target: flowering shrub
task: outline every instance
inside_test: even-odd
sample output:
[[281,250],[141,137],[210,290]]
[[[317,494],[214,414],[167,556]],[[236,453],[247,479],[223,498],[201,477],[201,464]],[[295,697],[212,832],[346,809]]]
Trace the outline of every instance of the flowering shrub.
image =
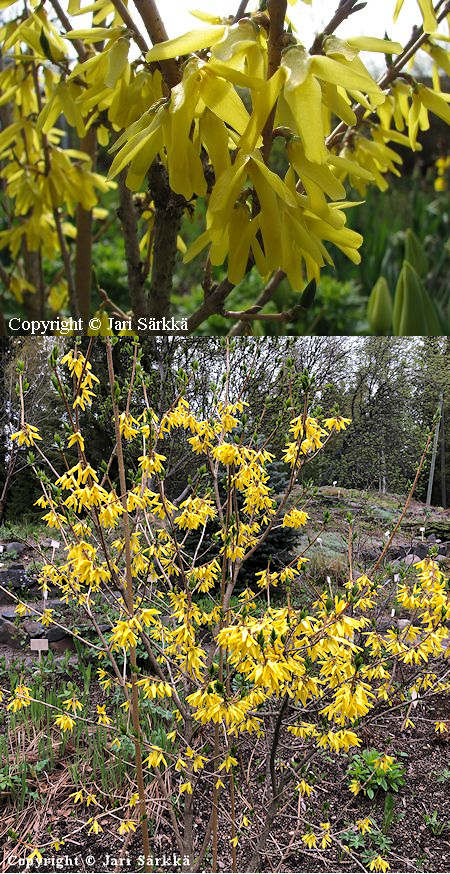
[[[441,655],[450,610],[446,579],[432,559],[423,559],[397,586],[397,600],[412,621],[403,631],[379,632],[374,618],[381,591],[380,558],[369,576],[353,573],[350,536],[349,573],[345,586],[314,591],[306,608],[296,603],[307,555],[297,553],[282,569],[272,570],[269,563],[237,597],[232,596],[244,564],[274,528],[303,529],[308,523],[308,505],[294,490],[303,469],[350,420],[337,415],[322,419],[309,415],[307,378],[302,412],[293,415],[282,456],[289,472],[285,493],[275,500],[266,469],[273,456],[264,445],[234,437],[245,402],[229,396],[229,372],[225,376],[221,397],[212,398],[209,418],[199,419],[180,393],[161,417],[148,404],[138,344],[134,346],[126,397],[115,379],[112,342],[105,344],[112,401],[114,434],[102,474],[91,466],[82,431],[82,412],[94,405],[96,381],[89,359],[76,347],[59,360],[56,347],[52,354],[53,379],[64,400],[70,433],[66,445],[77,450],[78,462],[70,464],[66,449],[61,449],[61,471],[45,471],[46,454],[35,428],[27,423],[23,406],[21,428],[12,438],[29,446],[29,462],[42,484],[40,503],[48,527],[58,530],[66,551],[64,561],[45,563],[38,577],[43,594],[55,588],[65,602],[83,610],[97,633],[97,642],[88,642],[98,657],[97,677],[106,697],[93,716],[72,693],[51,716],[61,733],[71,733],[76,725],[96,723],[107,733],[110,756],[129,748],[136,764],[133,803],[117,827],[121,836],[140,827],[145,855],[149,856],[149,786],[156,783],[163,806],[163,829],[169,827],[187,869],[198,870],[212,844],[212,870],[217,870],[219,828],[227,827],[232,869],[237,870],[237,846],[249,871],[258,869],[280,805],[315,794],[311,762],[323,750],[342,756],[362,745],[361,730],[374,714],[396,708],[405,711],[405,726],[411,725],[411,703],[449,689],[448,682],[439,679],[431,661]],[[206,465],[188,494],[177,504],[167,493],[165,482],[166,457],[159,451],[161,438],[180,429],[187,433],[193,456]],[[303,846],[323,852],[339,839],[339,825],[302,819]],[[86,810],[86,833],[98,834],[108,810],[92,802],[92,789],[74,786],[73,802],[95,807],[95,816]],[[131,480],[124,469],[123,442],[139,442],[139,475]],[[120,732],[109,714],[111,697],[118,694],[129,717],[127,731]],[[11,693],[7,706],[12,712],[31,706],[31,690],[20,683]],[[251,791],[251,762],[263,781],[264,808],[257,813]],[[107,599],[113,606],[110,632],[101,631],[97,610]],[[150,702],[167,715],[156,743]],[[204,554],[203,536],[210,519],[217,524],[217,538]],[[194,812],[201,808],[209,812],[200,834],[194,831]],[[389,862],[376,853],[370,861],[370,870],[387,870]],[[61,368],[67,368],[74,384],[72,397],[65,391]],[[285,603],[271,601],[271,592],[283,583],[286,593]],[[377,764],[388,777],[390,757],[381,753]],[[219,495],[218,480],[225,471],[227,486],[224,501]],[[29,850],[34,857],[52,842],[50,837]],[[187,553],[184,542],[196,532],[197,548]],[[50,608],[40,617],[45,624],[58,624]],[[135,653],[142,647],[148,656],[145,671]],[[19,365],[19,393],[24,377]]]
[[[157,0],[135,0],[136,16],[122,0],[98,0],[88,7],[79,0],[43,0],[37,5],[1,0],[6,20],[0,28],[2,132],[0,138],[5,225],[0,231],[0,249],[8,252],[0,271],[8,308],[25,305],[27,316],[43,318],[45,311],[70,316],[87,329],[95,291],[102,301],[89,329],[105,333],[124,330],[129,318],[138,330],[158,330],[172,316],[177,252],[200,273],[206,297],[199,305],[192,295],[188,331],[197,331],[213,316],[224,318],[232,330],[272,321],[279,327],[297,321],[298,307],[309,308],[323,268],[332,265],[336,250],[358,265],[363,237],[347,224],[347,210],[356,205],[352,188],[364,199],[369,185],[386,192],[390,177],[402,175],[397,145],[419,152],[421,132],[429,128],[431,115],[450,123],[450,111],[442,80],[449,67],[445,28],[448,6],[441,0],[416,0],[411,36],[403,43],[368,35],[361,15],[362,35],[343,38],[335,33],[341,24],[365,8],[356,0],[343,1],[310,46],[303,43],[311,19],[310,0],[268,0],[258,12],[243,0],[233,16],[227,3],[217,13],[197,10],[198,28],[170,40],[164,24],[167,3],[158,8]],[[91,282],[92,266],[98,264],[109,226],[120,222],[128,277],[126,301],[112,300],[111,278],[104,290]],[[255,268],[265,288],[243,311],[230,309],[230,293]],[[286,276],[297,304],[284,312],[262,312]],[[410,67],[425,54],[432,60],[432,88],[423,84]],[[367,67],[367,52],[386,55],[387,67],[378,78]],[[401,0],[385,14],[385,28],[405,14]],[[187,223],[195,206],[203,224],[192,236]],[[78,22],[78,16],[92,12],[92,27]],[[222,281],[214,282],[211,267],[222,268]]]

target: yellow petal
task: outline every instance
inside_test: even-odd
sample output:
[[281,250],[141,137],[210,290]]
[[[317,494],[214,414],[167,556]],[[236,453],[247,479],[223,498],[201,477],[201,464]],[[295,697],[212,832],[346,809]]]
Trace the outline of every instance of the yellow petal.
[[241,134],[246,130],[249,120],[249,115],[241,99],[232,85],[223,79],[208,75],[204,77],[201,87],[201,95],[204,102],[208,108],[224,122]]
[[248,210],[244,206],[234,210],[230,224],[229,241],[228,266],[228,278],[234,285],[238,285],[242,280],[245,274],[249,255],[250,243],[253,231]]
[[203,29],[192,31],[180,36],[153,46],[146,56],[146,60],[150,62],[171,59],[179,56],[186,55],[211,47],[221,40],[228,29],[224,24]]
[[129,44],[130,46],[129,40],[120,37],[113,45],[108,54],[108,71],[105,80],[105,84],[109,87],[114,88],[118,79],[120,78],[126,66],[128,60]]
[[435,31],[438,27],[435,13],[433,7],[432,0],[417,0],[422,13],[423,19],[423,24],[424,32],[431,33]]
[[444,98],[425,86],[419,84],[418,92],[421,103],[434,114],[440,117],[448,124],[450,124],[450,108]]
[[401,54],[402,48],[401,43],[394,42],[387,39],[380,39],[372,37],[359,36],[357,37],[351,37],[346,40],[349,45],[361,51],[377,52],[397,54]]
[[[325,147],[325,136],[322,113],[322,93],[320,85],[314,75],[308,75],[302,84],[297,85],[294,89],[285,90],[285,98],[295,119],[297,129],[302,139],[307,159],[318,164],[325,163],[327,156],[327,151]],[[323,59],[329,61],[331,59]]]
[[401,10],[404,2],[404,0],[397,0],[396,6],[394,12],[394,22],[396,21]]
[[321,79],[341,86],[349,90],[360,90],[366,93],[380,95],[385,99],[378,85],[370,76],[362,65],[358,65],[358,70],[354,61],[350,63],[341,63],[331,58],[323,56],[313,56],[311,59],[311,71]]
[[65,34],[65,38],[72,40],[78,39],[90,43],[100,42],[106,39],[111,39],[121,35],[123,32],[123,28],[93,27],[95,28],[87,29],[73,30],[69,31]]

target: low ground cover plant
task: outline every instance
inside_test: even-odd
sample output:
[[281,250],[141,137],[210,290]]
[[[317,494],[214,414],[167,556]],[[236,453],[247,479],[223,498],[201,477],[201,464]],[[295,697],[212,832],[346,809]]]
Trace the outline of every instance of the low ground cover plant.
[[[316,587],[311,579],[300,597],[308,549],[293,554],[281,568],[268,561],[241,590],[238,582],[246,563],[275,529],[303,529],[308,523],[308,491],[295,490],[306,466],[350,422],[338,414],[313,416],[309,408],[309,376],[303,374],[301,399],[291,396],[292,416],[282,456],[288,474],[282,494],[272,492],[266,467],[274,460],[255,430],[251,439],[243,440],[244,401],[230,396],[229,353],[224,378],[211,395],[210,414],[200,419],[182,395],[190,374],[179,373],[179,391],[160,417],[149,407],[138,341],[130,345],[130,376],[121,387],[114,376],[114,341],[107,339],[103,347],[108,369],[112,409],[111,451],[100,470],[92,468],[83,434],[83,412],[94,407],[97,379],[90,361],[91,341],[85,354],[77,344],[61,358],[56,345],[50,357],[53,381],[64,402],[65,414],[59,438],[60,465],[47,464],[46,448],[23,403],[20,428],[11,438],[29,449],[29,465],[41,483],[43,517],[64,543],[64,558],[46,561],[38,577],[43,596],[53,593],[82,613],[97,635],[90,639],[77,625],[69,628],[81,653],[91,652],[93,669],[85,667],[82,683],[68,682],[59,695],[20,673],[1,686],[10,732],[33,713],[37,729],[43,720],[57,748],[74,746],[72,804],[79,822],[54,823],[43,835],[18,835],[30,863],[82,832],[93,840],[112,833],[142,850],[139,866],[147,871],[154,867],[152,844],[169,833],[184,870],[218,870],[219,861],[231,870],[264,870],[269,843],[282,817],[292,825],[282,832],[278,865],[294,851],[322,855],[334,847],[353,853],[358,849],[348,841],[348,809],[354,795],[399,789],[404,771],[393,753],[367,745],[372,720],[399,710],[405,729],[414,725],[414,707],[448,693],[449,683],[436,667],[445,650],[449,615],[448,580],[431,557],[418,562],[397,581],[396,600],[410,620],[404,628],[379,629],[376,619],[383,595],[382,563],[397,526],[368,574],[359,574],[354,566],[352,523],[349,519],[347,580]],[[351,778],[348,800],[337,818],[328,818],[326,803],[318,819],[307,806],[318,791],[317,763],[326,755],[331,763],[342,757]],[[177,504],[166,489],[161,438],[174,431],[185,437],[192,450],[194,476]],[[375,834],[363,849],[365,866],[374,871],[388,870],[390,845],[369,815],[350,824],[350,832]],[[62,623],[51,607],[39,611],[17,595],[17,615],[37,615],[45,627]],[[138,472],[126,470],[123,446],[132,440],[141,446]],[[37,738],[39,761],[44,772],[56,751]],[[18,392],[23,400],[24,363],[18,362]],[[436,734],[446,736],[449,724],[435,719]],[[204,540],[209,521],[216,524],[216,537]],[[416,481],[432,438],[426,437]],[[24,779],[18,750],[18,780]],[[98,617],[108,615],[108,631]]]

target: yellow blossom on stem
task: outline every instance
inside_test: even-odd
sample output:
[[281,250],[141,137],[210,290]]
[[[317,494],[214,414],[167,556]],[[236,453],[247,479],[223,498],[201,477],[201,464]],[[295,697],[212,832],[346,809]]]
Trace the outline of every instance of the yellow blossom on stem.
[[68,442],[68,446],[70,449],[73,445],[77,444],[83,452],[85,447],[84,439],[80,431],[75,431],[69,436]]
[[55,716],[55,724],[65,732],[70,732],[73,730],[75,723],[74,719],[67,714],[66,713]]
[[89,821],[88,819],[88,825],[91,821],[92,824],[89,829],[88,831],[89,835],[90,833],[97,834],[103,831],[102,827],[96,819],[92,820],[92,817]]
[[111,724],[111,718],[106,715],[105,709],[106,705],[97,705],[97,710],[98,718],[97,720],[98,724],[107,725]]
[[31,705],[31,692],[30,688],[22,684],[18,684],[15,688],[13,696],[7,706],[7,710],[12,710],[14,713],[21,709]]
[[384,872],[390,869],[390,864],[379,855],[372,859],[372,860],[369,864],[369,871],[379,871]]
[[28,855],[26,860],[28,865],[30,865],[36,860],[39,866],[43,862],[43,857],[41,853],[38,848],[34,848],[30,854]]
[[119,834],[125,834],[136,831],[136,823],[131,820],[123,820],[120,824],[118,831]]
[[36,440],[42,440],[42,439],[37,428],[32,425],[23,422],[21,429],[11,435],[11,440],[17,440],[19,447],[23,445],[27,447],[34,446]]

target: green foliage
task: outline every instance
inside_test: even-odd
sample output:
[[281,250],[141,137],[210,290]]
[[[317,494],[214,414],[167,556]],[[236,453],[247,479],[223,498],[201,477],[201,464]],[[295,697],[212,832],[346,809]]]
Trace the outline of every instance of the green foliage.
[[441,822],[438,818],[438,813],[436,809],[434,809],[432,814],[424,813],[424,821],[428,828],[430,828],[434,836],[440,836],[444,831],[450,829],[450,822]]
[[368,302],[367,315],[372,334],[377,335],[385,335],[389,333],[392,326],[392,300],[390,291],[385,278],[381,276],[374,285]]
[[372,799],[378,789],[382,789],[387,792],[390,791],[397,792],[404,783],[404,776],[405,770],[403,766],[395,760],[379,765],[383,755],[375,749],[371,750],[365,750],[360,754],[355,754],[348,769],[348,775],[351,779],[357,781],[363,793]]
[[405,258],[396,287],[393,314],[393,330],[395,335],[404,336],[418,335],[427,336],[440,336],[443,332],[432,300],[414,267]]
[[427,279],[429,263],[424,247],[412,229],[408,228],[403,236],[404,242],[404,259],[395,286],[395,293],[393,301],[388,282],[384,275],[378,277],[371,291],[367,306],[367,317],[372,334],[377,335],[392,334],[398,336],[440,336],[445,333],[445,307],[440,307],[429,292],[432,287]]

